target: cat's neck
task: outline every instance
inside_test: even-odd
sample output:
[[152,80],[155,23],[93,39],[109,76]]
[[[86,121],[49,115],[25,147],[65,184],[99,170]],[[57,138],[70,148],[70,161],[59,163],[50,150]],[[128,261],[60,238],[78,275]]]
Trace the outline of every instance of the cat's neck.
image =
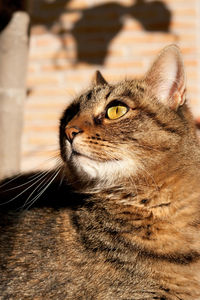
[[177,213],[179,210],[183,211],[184,207],[189,206],[192,211],[199,202],[200,186],[199,182],[200,174],[200,155],[198,147],[196,147],[187,153],[184,149],[184,153],[178,152],[177,156],[169,158],[166,162],[164,161],[158,166],[150,171],[151,170],[142,170],[140,174],[135,176],[130,177],[122,181],[111,187],[106,185],[102,188],[98,187],[96,193],[95,189],[91,189],[90,191],[94,198],[101,202],[113,204],[114,203],[119,206],[131,205],[133,207],[150,212],[159,217]]
[[100,182],[95,180],[91,181],[81,181],[81,179],[73,178],[68,169],[70,181],[74,189],[81,193],[90,195],[89,199],[107,206],[107,204],[121,206],[130,205],[138,210],[151,212],[154,215],[159,217],[174,214],[188,205],[190,209],[195,208],[196,202],[199,203],[200,186],[199,182],[200,174],[200,147],[194,132],[192,139],[190,134],[190,140],[186,137],[182,141],[177,149],[176,148],[172,154],[171,151],[167,157],[165,153],[158,164],[155,157],[156,165],[153,161],[151,166],[146,169],[145,165],[139,170],[131,176],[120,178],[111,185],[110,182]]
[[[95,211],[103,211],[97,215],[100,219],[100,223],[114,228],[118,231],[119,237],[126,238],[135,247],[141,251],[149,251],[150,254],[167,258],[169,256],[181,261],[189,259],[195,259],[200,255],[199,250],[200,245],[199,242],[200,206],[199,196],[200,192],[199,177],[197,173],[198,167],[193,165],[191,161],[191,165],[186,165],[174,170],[170,172],[158,172],[148,177],[133,178],[122,185],[103,189],[99,192],[91,194],[90,198],[95,206]],[[93,221],[90,211],[90,222],[96,224],[96,214]],[[177,250],[179,254],[178,259],[176,256]],[[91,225],[92,229],[95,225]],[[101,218],[105,213],[105,216]]]

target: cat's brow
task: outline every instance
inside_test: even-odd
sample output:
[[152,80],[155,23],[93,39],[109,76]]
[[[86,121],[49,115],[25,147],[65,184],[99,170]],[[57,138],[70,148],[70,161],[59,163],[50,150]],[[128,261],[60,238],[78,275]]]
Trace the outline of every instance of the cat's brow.
[[111,93],[111,92],[110,90],[106,96],[105,95],[106,100],[107,100]]
[[92,98],[92,90],[91,90],[87,93],[86,97],[88,101],[89,100]]
[[133,97],[133,93],[128,89],[126,89],[122,92],[122,96],[125,97],[129,97],[129,98]]

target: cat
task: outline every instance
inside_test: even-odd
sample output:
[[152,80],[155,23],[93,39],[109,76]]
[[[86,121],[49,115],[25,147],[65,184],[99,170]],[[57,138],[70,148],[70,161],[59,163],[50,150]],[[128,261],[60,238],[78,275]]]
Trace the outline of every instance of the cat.
[[158,299],[162,300],[189,299],[200,299],[200,148],[192,115],[186,102],[186,81],[183,63],[179,48],[175,45],[169,45],[162,50],[143,79],[125,80],[115,84],[109,84],[98,70],[93,85],[66,108],[60,120],[60,154],[63,162],[54,170],[24,174],[4,180],[0,188],[1,209],[0,224],[1,228],[0,243],[1,274],[0,287],[0,299],[47,299],[70,300],[78,299],[117,300]]

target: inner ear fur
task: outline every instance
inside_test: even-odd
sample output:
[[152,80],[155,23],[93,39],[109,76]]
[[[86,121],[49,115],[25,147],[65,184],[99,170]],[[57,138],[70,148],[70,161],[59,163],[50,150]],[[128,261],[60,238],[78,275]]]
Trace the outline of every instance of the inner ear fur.
[[185,101],[185,89],[186,83],[184,67],[182,57],[178,46],[173,44],[164,48],[160,53],[147,73],[145,80],[150,89],[151,93],[160,101],[174,110],[177,110],[179,106],[183,105]]

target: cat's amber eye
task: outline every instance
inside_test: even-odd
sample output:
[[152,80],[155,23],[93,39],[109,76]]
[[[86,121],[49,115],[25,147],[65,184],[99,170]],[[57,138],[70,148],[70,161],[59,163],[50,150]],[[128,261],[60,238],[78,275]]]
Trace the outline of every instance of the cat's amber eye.
[[117,106],[113,106],[109,108],[108,107],[107,113],[107,117],[111,120],[113,120],[119,118],[127,113],[128,109],[126,106],[118,105]]

